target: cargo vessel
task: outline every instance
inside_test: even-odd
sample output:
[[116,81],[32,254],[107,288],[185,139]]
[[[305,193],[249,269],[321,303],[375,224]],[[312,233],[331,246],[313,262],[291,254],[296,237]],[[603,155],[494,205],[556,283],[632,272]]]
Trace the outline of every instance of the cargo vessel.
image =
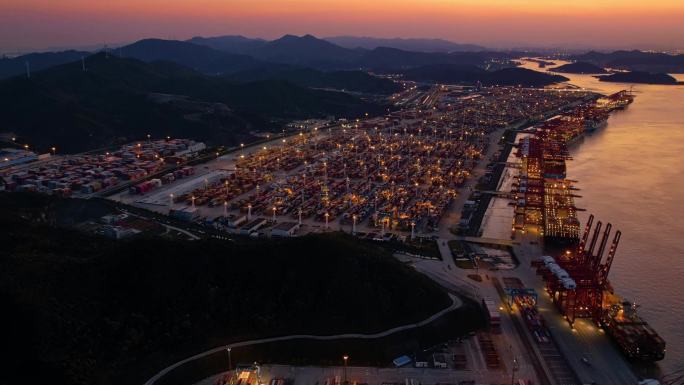
[[[616,343],[627,358],[634,361],[652,362],[662,360],[665,354],[665,342],[647,322],[638,316],[635,304],[625,300],[616,295],[608,279],[609,274],[621,236],[621,231],[615,232],[612,243],[608,242],[613,227],[609,222],[604,228],[600,220],[592,229],[594,218],[591,214],[577,248],[569,249],[555,257],[545,256],[532,262],[546,283],[546,290],[561,313],[572,327],[577,318],[589,318],[604,330]],[[610,243],[607,258],[603,258],[604,252]]]
[[631,90],[623,90],[602,98],[597,101],[597,105],[605,109],[609,112],[615,110],[620,110],[624,109],[631,104],[634,100],[634,96]]
[[650,362],[659,361],[664,358],[666,349],[666,343],[648,323],[637,314],[637,306],[633,302],[622,300],[618,297],[613,295],[607,295],[600,320],[600,324],[609,336],[610,335],[628,358],[632,360]]

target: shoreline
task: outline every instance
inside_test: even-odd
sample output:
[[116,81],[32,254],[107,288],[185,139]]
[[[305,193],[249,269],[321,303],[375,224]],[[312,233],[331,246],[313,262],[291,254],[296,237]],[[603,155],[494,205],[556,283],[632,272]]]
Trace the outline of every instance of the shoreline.
[[[522,232],[514,231],[509,239],[513,239],[513,250],[520,263],[518,267],[508,273],[522,279],[526,286],[533,288],[540,294],[540,300],[538,305],[548,323],[552,339],[570,366],[582,382],[596,381],[595,375],[586,373],[588,368],[577,359],[577,353],[584,351],[582,339],[591,338],[592,344],[600,345],[606,362],[611,361],[605,367],[622,368],[621,380],[606,377],[598,383],[612,383],[616,385],[629,382],[636,383],[637,379],[636,371],[637,367],[627,360],[612,339],[605,335],[601,338],[592,337],[592,324],[587,320],[578,321],[576,328],[582,330],[583,338],[578,338],[575,332],[568,333],[567,321],[563,317],[546,293],[544,282],[530,266],[531,261],[545,254],[545,246],[543,237],[537,232],[531,231]],[[497,224],[510,228],[513,224],[515,216],[514,209],[511,209],[511,215],[500,218]],[[592,132],[585,131],[566,143],[569,147],[579,143]],[[503,173],[497,183],[500,188],[496,190],[501,193],[510,193],[501,189],[506,186],[506,179],[511,177]],[[493,197],[485,214],[485,218],[495,218],[493,210],[496,209]],[[492,237],[491,224],[486,229],[487,223],[486,219],[479,232],[484,236]],[[515,133],[515,142],[519,141],[525,133],[523,129]],[[508,223],[502,222],[509,219]]]

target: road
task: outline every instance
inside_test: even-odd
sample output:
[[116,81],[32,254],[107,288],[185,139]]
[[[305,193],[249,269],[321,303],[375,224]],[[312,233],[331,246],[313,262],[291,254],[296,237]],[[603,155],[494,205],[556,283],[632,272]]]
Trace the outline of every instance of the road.
[[[571,329],[569,325],[558,312],[550,297],[545,293],[542,278],[536,275],[535,270],[530,267],[530,263],[533,258],[541,256],[542,252],[539,246],[530,242],[538,242],[537,235],[529,233],[522,236],[519,232],[516,237],[521,243],[513,248],[521,263],[520,267],[516,270],[516,274],[528,287],[532,287],[540,294],[538,306],[559,348],[582,382],[587,383],[595,382],[604,385],[628,385],[637,383],[637,378],[626,360],[607,335],[602,332],[589,320],[579,319],[575,324],[575,330]],[[586,357],[592,364],[588,365],[581,362],[581,357]]]
[[303,339],[318,340],[359,339],[374,339],[386,337],[399,332],[421,327],[430,323],[448,313],[462,306],[462,301],[456,296],[450,295],[452,302],[449,306],[443,309],[420,322],[398,326],[380,332],[368,334],[355,333],[351,333],[331,335],[313,335],[301,334],[259,339],[244,341],[222,346],[206,351],[180,361],[164,369],[157,374],[145,383],[145,385],[154,385],[157,380],[172,370],[188,362],[196,360],[230,348],[235,348],[266,343]]

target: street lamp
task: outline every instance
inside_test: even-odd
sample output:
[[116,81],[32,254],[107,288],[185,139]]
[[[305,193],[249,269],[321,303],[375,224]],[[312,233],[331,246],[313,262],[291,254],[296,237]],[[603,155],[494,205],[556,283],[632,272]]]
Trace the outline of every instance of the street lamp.
[[344,355],[343,357],[344,363],[344,379],[343,384],[346,385],[348,384],[347,379],[347,364],[349,356],[348,355]]
[[229,347],[227,348],[228,356],[228,370],[231,371],[232,369],[231,352],[231,347]]
[[513,363],[511,379],[511,385],[514,385],[515,379],[515,372],[517,371],[518,367],[518,363],[517,358],[514,357],[513,359]]

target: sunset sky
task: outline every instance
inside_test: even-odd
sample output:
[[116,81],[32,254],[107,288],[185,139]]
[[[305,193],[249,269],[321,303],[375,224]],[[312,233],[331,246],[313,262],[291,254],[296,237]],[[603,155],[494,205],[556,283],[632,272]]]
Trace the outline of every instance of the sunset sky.
[[311,34],[321,37],[339,35],[358,35],[384,37],[440,37],[458,42],[483,44],[492,47],[529,46],[548,46],[552,45],[617,48],[631,47],[669,49],[684,49],[684,0],[356,0],[26,0],[0,0],[0,51],[8,52],[53,47],[124,43],[147,37],[184,39],[199,35],[207,36],[237,34],[253,37],[276,38],[285,34]]

